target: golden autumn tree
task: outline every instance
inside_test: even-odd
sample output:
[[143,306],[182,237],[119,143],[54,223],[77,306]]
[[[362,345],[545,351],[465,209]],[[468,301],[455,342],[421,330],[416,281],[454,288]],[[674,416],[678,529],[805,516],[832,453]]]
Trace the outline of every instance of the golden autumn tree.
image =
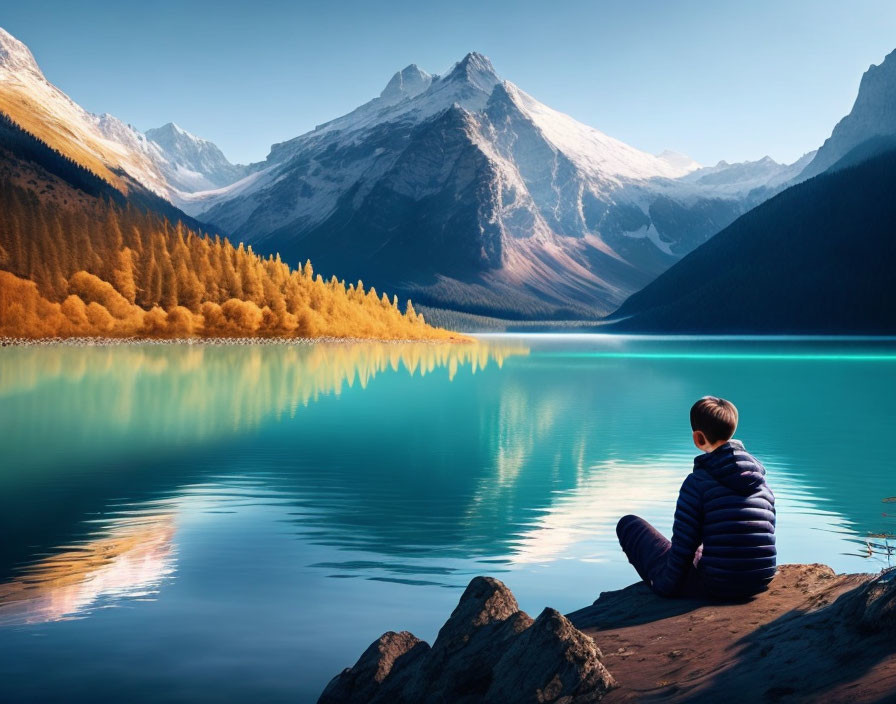
[[465,339],[461,336],[427,326],[409,303],[403,315],[396,300],[358,283],[354,288],[333,277],[325,282],[308,261],[293,270],[277,256],[261,257],[245,245],[232,246],[226,238],[208,237],[178,222],[174,224],[154,213],[96,198],[87,206],[77,208],[41,197],[0,175],[0,335],[36,337],[83,335],[165,337],[206,336],[288,336],[399,339]]

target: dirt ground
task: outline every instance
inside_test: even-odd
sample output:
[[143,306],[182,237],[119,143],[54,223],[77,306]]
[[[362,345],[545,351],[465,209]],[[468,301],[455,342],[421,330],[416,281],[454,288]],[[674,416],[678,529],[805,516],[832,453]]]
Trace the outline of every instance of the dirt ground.
[[857,604],[862,587],[873,575],[838,575],[824,565],[784,565],[766,592],[747,602],[728,604],[659,599],[642,584],[602,594],[594,604],[567,616],[581,630],[593,637],[602,651],[604,664],[620,685],[602,700],[608,703],[636,701],[689,702],[896,702],[896,635],[889,629],[857,628],[863,604]]

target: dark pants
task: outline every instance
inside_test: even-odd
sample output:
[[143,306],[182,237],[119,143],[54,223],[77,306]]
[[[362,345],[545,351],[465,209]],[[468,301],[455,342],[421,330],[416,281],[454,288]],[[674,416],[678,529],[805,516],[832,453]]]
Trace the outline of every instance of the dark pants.
[[[642,580],[650,586],[666,567],[666,555],[671,547],[671,542],[645,520],[633,515],[627,515],[619,520],[616,530],[620,544],[629,561],[635,568]],[[704,596],[704,590],[696,567],[702,555],[702,546],[697,551],[692,564],[688,569],[681,581],[677,595],[692,597]]]

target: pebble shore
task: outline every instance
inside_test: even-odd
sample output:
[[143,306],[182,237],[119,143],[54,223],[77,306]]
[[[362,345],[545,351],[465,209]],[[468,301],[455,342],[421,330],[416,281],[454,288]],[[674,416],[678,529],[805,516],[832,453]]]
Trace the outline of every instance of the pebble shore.
[[70,346],[97,347],[131,345],[211,345],[218,346],[257,345],[295,345],[375,343],[383,344],[443,344],[456,342],[451,340],[411,339],[393,339],[322,337],[313,338],[295,337],[199,337],[177,338],[107,337],[62,337],[40,338],[0,337],[0,347],[25,346]]

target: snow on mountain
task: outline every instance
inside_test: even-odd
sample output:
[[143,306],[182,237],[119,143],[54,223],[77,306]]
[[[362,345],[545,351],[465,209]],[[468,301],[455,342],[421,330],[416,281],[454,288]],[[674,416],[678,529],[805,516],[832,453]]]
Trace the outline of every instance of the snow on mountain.
[[414,63],[395,74],[380,94],[380,98],[383,104],[395,104],[406,98],[412,98],[427,89],[432,84],[432,76],[419,68]]
[[2,28],[0,28],[0,70],[11,73],[28,73],[41,80],[42,74],[32,54],[25,44],[14,37]]
[[226,185],[244,175],[245,167],[231,165],[214,145],[184,132],[169,138],[165,127],[154,130],[155,140],[150,138],[110,114],[96,115],[89,113],[46,79],[26,45],[0,27],[0,108],[21,126],[57,150],[90,169],[120,189],[128,190],[128,178],[176,204],[184,200],[189,192]]
[[630,146],[580,122],[541,103],[509,82],[504,82],[498,90],[504,90],[520,111],[530,119],[548,142],[559,152],[567,156],[588,176],[598,179],[604,177],[616,177],[623,179],[674,178],[682,176],[690,170],[690,164],[682,166],[669,159],[657,157]]
[[57,88],[46,80],[27,47],[4,30],[0,28],[0,108],[21,126],[54,148],[90,169],[116,186],[126,190],[127,186],[119,171],[123,170],[159,195],[169,196],[164,179],[147,154],[140,148],[134,149],[134,144],[140,142],[140,134],[109,116],[98,116],[88,113]]
[[756,161],[748,161],[731,164],[722,160],[716,166],[699,168],[684,176],[682,180],[734,195],[741,194],[746,195],[757,189],[779,189],[802,172],[815,156],[816,152],[812,151],[804,155],[793,164],[781,164],[766,156]]
[[498,75],[487,57],[471,52],[442,75],[431,75],[412,65],[395,74],[380,95],[353,111],[289,141],[274,145],[258,171],[227,187],[193,194],[185,205],[191,213],[266,250],[277,251],[289,259],[311,257],[319,271],[390,286],[421,301],[480,313],[516,315],[591,315],[606,310],[741,214],[745,206],[741,194],[683,179],[700,166],[683,155],[667,152],[657,156],[636,149],[545,105]]
[[[412,64],[394,75],[380,95],[350,113],[318,126],[312,131],[286,142],[273,145],[267,162],[284,162],[308,146],[329,138],[334,133],[345,135],[372,129],[379,125],[400,122],[418,123],[456,104],[472,112],[482,109],[499,80],[489,60],[480,54],[470,53],[444,76],[431,76]],[[398,89],[403,84],[411,88]]]
[[871,65],[862,77],[855,102],[850,112],[834,128],[831,135],[818,150],[816,156],[796,180],[805,180],[825,171],[850,152],[864,143],[876,138],[890,138],[896,136],[896,49],[878,65]]
[[477,313],[522,317],[583,317],[604,313],[739,216],[787,168],[762,160],[751,165],[721,165],[706,170],[685,156],[671,152],[652,156],[548,107],[497,74],[488,57],[471,52],[442,75],[431,75],[413,64],[393,75],[379,95],[353,111],[291,140],[273,145],[266,161],[249,166],[231,165],[217,147],[170,123],[143,134],[112,116],[89,114],[45,79],[26,46],[0,29],[0,108],[28,131],[126,191],[134,180],[220,230],[293,261],[311,256],[318,271],[385,286],[422,302]]
[[169,184],[181,191],[189,193],[223,187],[235,182],[247,174],[247,167],[230,163],[218,147],[210,141],[197,137],[173,123],[168,123],[160,127],[147,130],[144,136],[160,149],[162,157],[157,163]]

